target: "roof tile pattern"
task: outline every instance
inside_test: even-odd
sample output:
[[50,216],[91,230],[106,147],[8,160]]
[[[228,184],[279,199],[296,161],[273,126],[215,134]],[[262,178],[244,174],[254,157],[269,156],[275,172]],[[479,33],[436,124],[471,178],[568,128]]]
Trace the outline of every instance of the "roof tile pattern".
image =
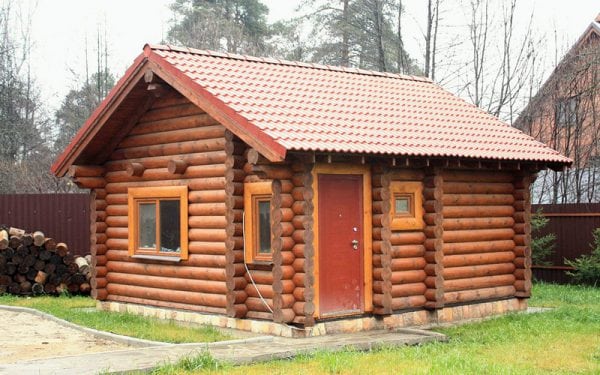
[[267,59],[164,46],[151,46],[152,52],[186,75],[262,131],[287,150],[399,155],[404,156],[452,157],[567,163],[571,161],[552,149],[452,94],[425,78]]

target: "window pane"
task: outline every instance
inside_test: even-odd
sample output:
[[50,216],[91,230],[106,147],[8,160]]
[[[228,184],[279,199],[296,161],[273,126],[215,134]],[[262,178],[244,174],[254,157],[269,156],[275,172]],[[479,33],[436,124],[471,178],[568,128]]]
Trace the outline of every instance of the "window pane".
[[139,248],[156,248],[156,207],[155,203],[139,203]]
[[409,199],[406,197],[399,197],[395,199],[395,212],[396,214],[409,213],[410,209]]
[[180,204],[179,200],[160,200],[160,224],[161,222],[160,234],[161,252],[180,252]]
[[263,201],[258,201],[258,245],[259,245],[257,253],[271,253],[271,241],[270,218],[270,201],[266,200],[261,200]]

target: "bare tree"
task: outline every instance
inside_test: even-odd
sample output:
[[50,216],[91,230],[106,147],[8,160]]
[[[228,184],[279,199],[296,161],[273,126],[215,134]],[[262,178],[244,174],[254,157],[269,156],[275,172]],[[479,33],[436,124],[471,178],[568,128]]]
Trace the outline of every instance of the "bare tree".
[[490,0],[469,0],[468,20],[469,41],[471,60],[469,66],[464,72],[463,87],[471,102],[492,114],[508,122],[512,122],[523,105],[523,96],[527,89],[527,84],[534,68],[534,63],[539,52],[536,47],[541,41],[533,32],[532,23],[534,16],[533,11],[525,23],[519,19],[519,33],[517,33],[517,16],[522,14],[517,6],[517,0],[501,1],[499,9],[492,9]]
[[[22,172],[24,165],[39,163],[40,156],[49,154],[49,139],[51,135],[50,123],[44,113],[39,96],[39,92],[32,74],[30,64],[31,39],[30,34],[32,9],[24,8],[22,4],[5,1],[0,5],[0,145],[0,193],[26,192],[33,190],[32,185],[25,182],[29,176],[25,176]],[[33,175],[40,181],[51,177],[48,168]]]
[[555,69],[551,76],[532,99],[515,124],[540,141],[548,144],[573,160],[573,168],[560,172],[546,171],[539,176],[534,189],[534,199],[540,203],[567,203],[596,202],[600,200],[600,193],[597,187],[597,183],[600,176],[600,146],[597,135],[600,131],[600,109],[598,101],[600,97],[600,37],[592,37],[576,44],[565,56]]
[[428,13],[426,26],[425,43],[425,54],[424,75],[435,81],[436,56],[437,48],[437,39],[439,27],[440,0],[428,0]]

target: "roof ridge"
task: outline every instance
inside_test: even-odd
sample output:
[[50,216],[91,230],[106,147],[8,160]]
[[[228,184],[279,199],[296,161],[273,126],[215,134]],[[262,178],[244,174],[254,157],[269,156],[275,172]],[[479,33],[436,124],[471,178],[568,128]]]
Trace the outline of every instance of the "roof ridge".
[[310,63],[265,57],[259,57],[230,53],[221,52],[169,45],[155,44],[146,44],[146,46],[153,50],[158,50],[185,53],[208,56],[255,62],[259,62],[278,65],[282,65],[334,71],[372,76],[376,76],[421,82],[433,83],[432,80],[426,77],[370,70],[348,67]]

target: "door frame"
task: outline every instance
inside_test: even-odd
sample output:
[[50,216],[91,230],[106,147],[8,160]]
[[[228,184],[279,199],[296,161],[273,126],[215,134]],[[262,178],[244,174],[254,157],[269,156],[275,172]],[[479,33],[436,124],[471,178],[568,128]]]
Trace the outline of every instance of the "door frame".
[[315,305],[314,318],[320,318],[319,263],[319,217],[318,196],[319,192],[318,179],[318,174],[362,175],[363,183],[363,252],[363,268],[364,272],[363,277],[363,288],[364,312],[371,312],[373,308],[372,273],[372,204],[371,173],[369,165],[335,164],[323,164],[319,163],[314,166],[312,171],[313,181],[313,204],[314,208],[313,212],[314,250],[313,270],[314,274],[314,307]]

